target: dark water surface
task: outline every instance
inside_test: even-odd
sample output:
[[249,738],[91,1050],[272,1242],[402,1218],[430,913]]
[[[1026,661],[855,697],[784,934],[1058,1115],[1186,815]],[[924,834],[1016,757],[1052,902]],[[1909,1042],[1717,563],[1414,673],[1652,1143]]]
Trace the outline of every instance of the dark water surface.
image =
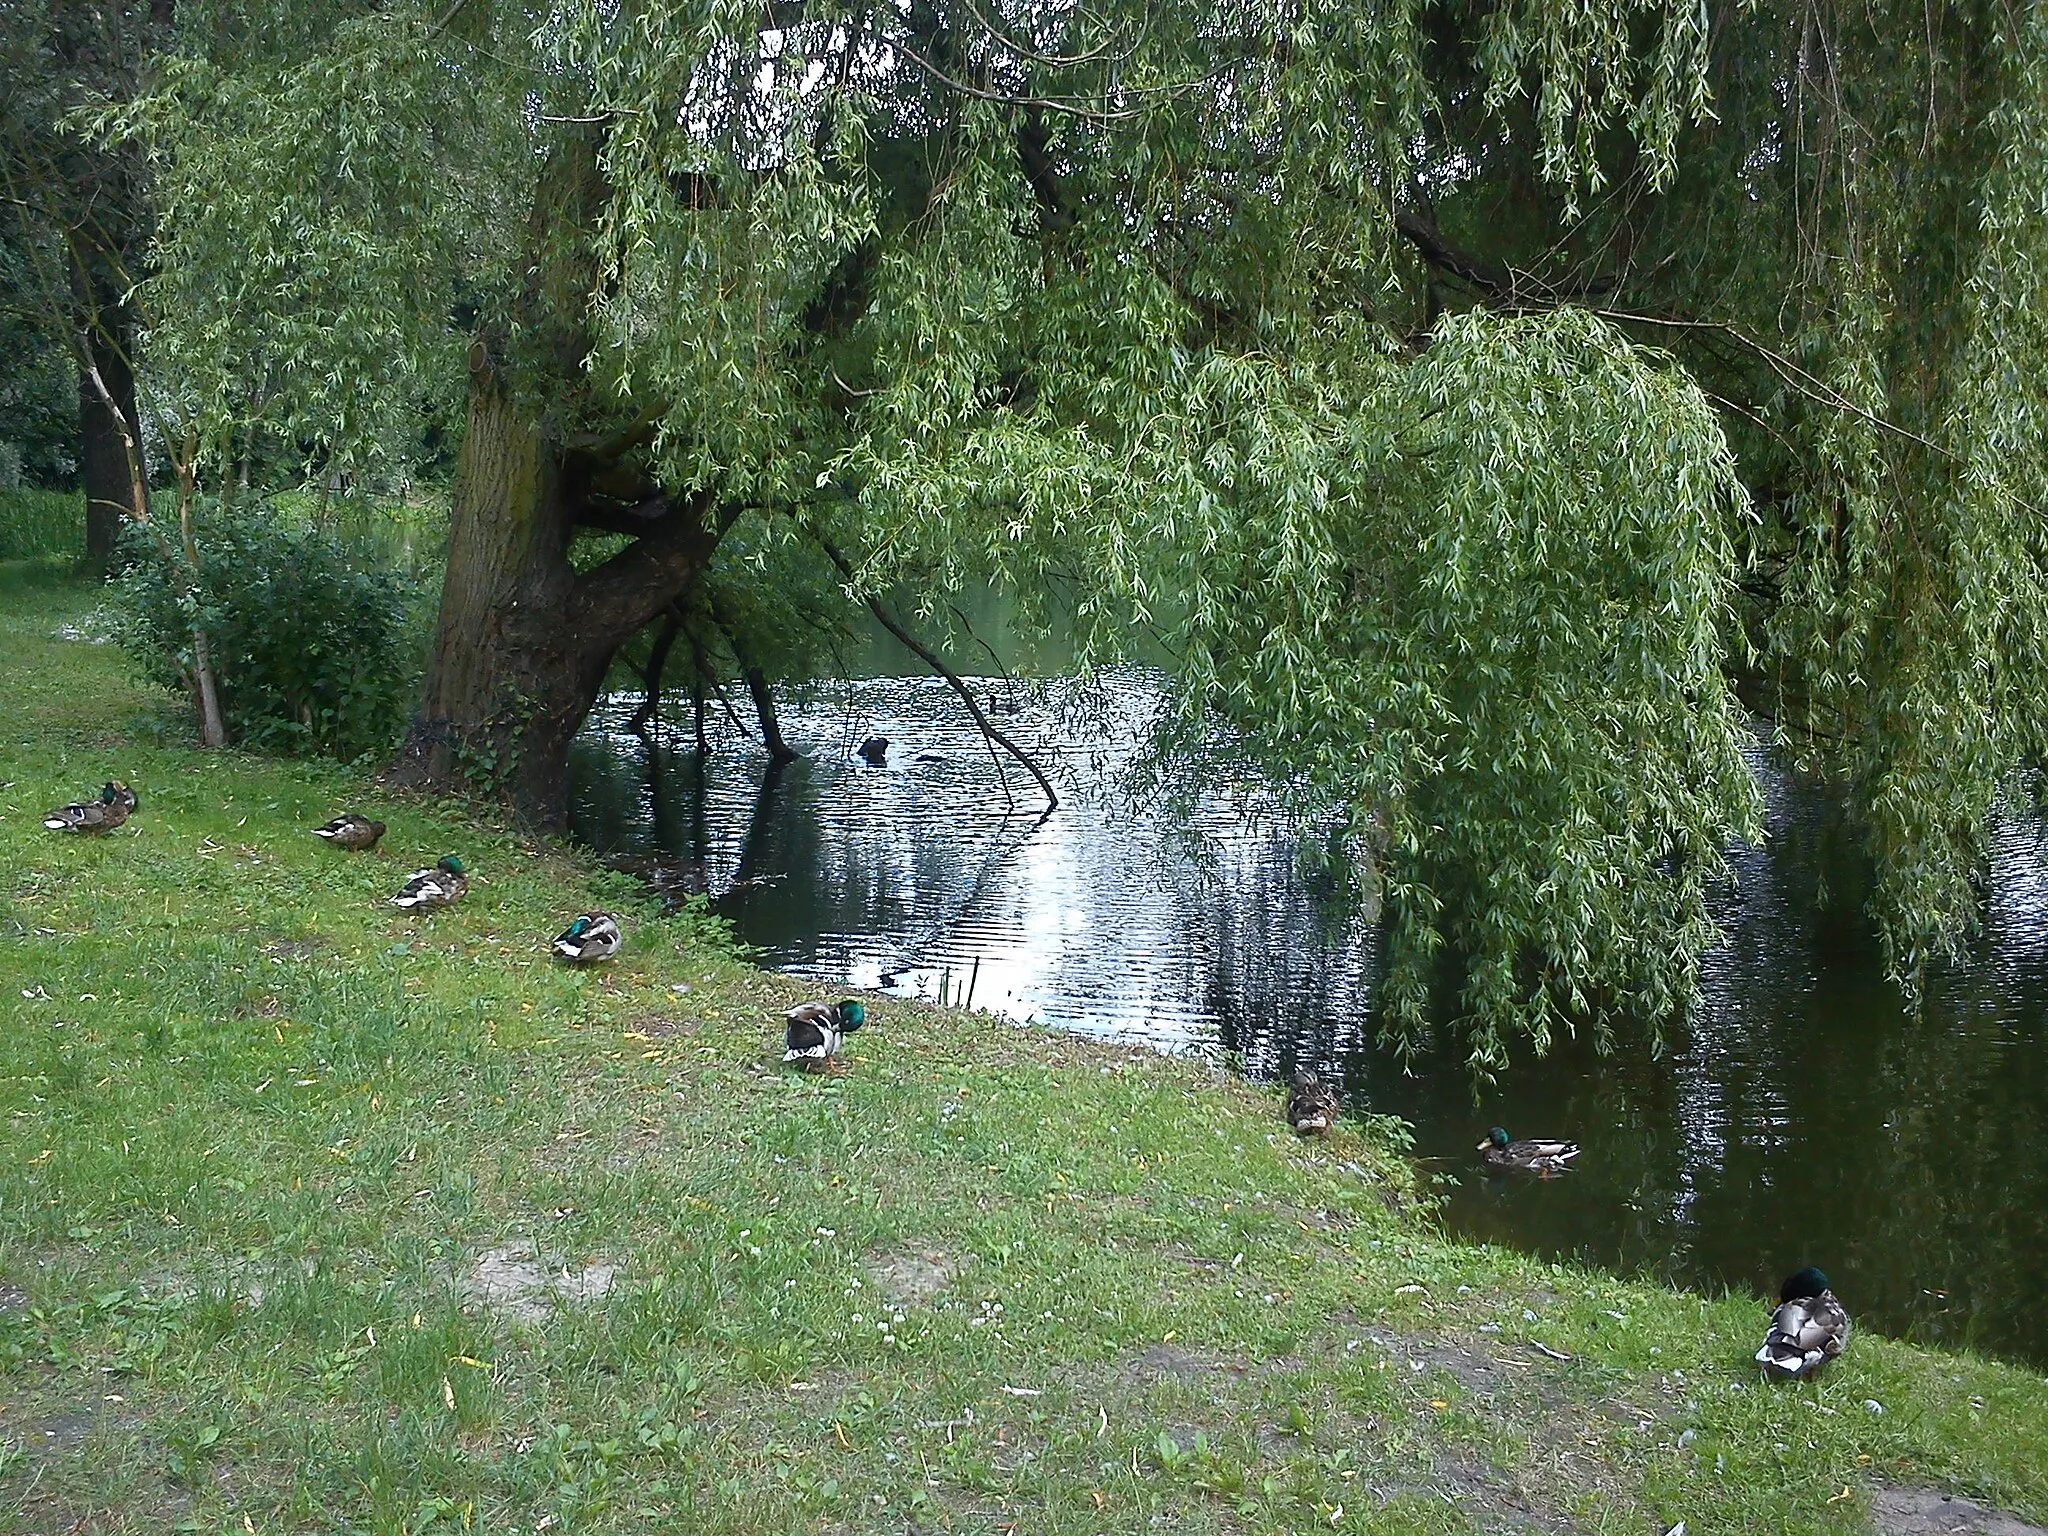
[[[784,701],[784,731],[805,756],[764,787],[765,756],[728,722],[711,730],[715,753],[701,765],[680,734],[655,753],[615,728],[625,709],[600,712],[579,744],[574,828],[602,850],[662,855],[710,889],[720,909],[771,964],[821,981],[955,998],[1006,1016],[1169,1047],[1236,1050],[1256,1076],[1307,1063],[1341,1076],[1352,1101],[1411,1120],[1425,1168],[1442,1177],[1447,1224],[1466,1235],[1709,1288],[1767,1291],[1791,1268],[1821,1264],[1860,1320],[1893,1334],[2048,1363],[2048,848],[2036,827],[2007,829],[1996,847],[1989,931],[1970,962],[1939,978],[1916,1014],[1887,982],[1861,907],[1866,874],[1829,804],[1770,774],[1770,846],[1744,855],[1699,1006],[1662,1055],[1565,1047],[1476,1092],[1454,1050],[1406,1066],[1376,1051],[1370,1005],[1376,955],[1371,927],[1329,917],[1296,873],[1290,828],[1221,792],[1203,799],[1186,827],[1126,805],[1120,787],[1154,701],[1146,678],[1108,678],[1081,725],[1075,685],[975,684],[1003,706],[1002,727],[1058,763],[1064,806],[1041,822],[1033,786],[1013,767],[1004,780],[941,683],[878,676]],[[1489,1124],[1582,1142],[1578,1173],[1549,1183],[1488,1181],[1473,1174],[1472,1147]],[[871,768],[853,750],[871,732],[891,738],[888,766]]]

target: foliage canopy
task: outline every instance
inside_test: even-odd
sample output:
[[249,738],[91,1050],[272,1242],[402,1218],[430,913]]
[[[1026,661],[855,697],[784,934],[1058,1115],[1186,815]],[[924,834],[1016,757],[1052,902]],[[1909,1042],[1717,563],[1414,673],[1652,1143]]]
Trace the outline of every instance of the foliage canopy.
[[[600,444],[648,478],[641,505],[679,509],[758,548],[822,525],[866,552],[865,578],[949,588],[996,578],[1071,611],[1096,658],[1155,627],[1175,654],[1185,721],[1228,721],[1279,785],[1350,827],[1358,856],[1382,864],[1391,907],[1390,1024],[1412,1033],[1447,958],[1477,1061],[1618,1007],[1660,1017],[1688,991],[1723,846],[1758,829],[1737,687],[1779,738],[1852,789],[1882,871],[1880,914],[1904,976],[1969,928],[1988,816],[2041,762],[2048,702],[2043,371],[2048,344],[2048,20],[2040,7],[1679,3],[1365,5],[924,0],[775,7],[715,0],[347,6],[298,2],[265,56],[180,52],[156,90],[105,123],[149,144],[159,183],[155,356],[203,415],[349,439],[439,393],[509,391],[565,476]],[[654,578],[632,550],[576,576],[576,593]],[[471,454],[465,516],[491,522]]]

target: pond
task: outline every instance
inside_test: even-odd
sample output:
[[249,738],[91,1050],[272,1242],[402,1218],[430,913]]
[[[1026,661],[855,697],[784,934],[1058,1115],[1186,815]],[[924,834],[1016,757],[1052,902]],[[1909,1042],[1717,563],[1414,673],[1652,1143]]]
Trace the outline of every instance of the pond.
[[[1743,854],[1698,1005],[1661,1053],[1566,1046],[1476,1089],[1454,1049],[1404,1063],[1377,1048],[1372,1010],[1376,935],[1363,920],[1332,917],[1297,872],[1291,828],[1250,799],[1215,791],[1182,822],[1127,799],[1128,772],[1158,694],[1142,671],[1079,684],[975,680],[1006,731],[1056,765],[1064,803],[1052,817],[1014,765],[1004,774],[939,681],[873,676],[783,700],[783,730],[804,756],[776,775],[738,721],[716,718],[702,763],[677,731],[654,749],[618,728],[630,701],[602,708],[578,745],[574,830],[600,850],[660,857],[672,877],[703,888],[767,963],[821,982],[949,998],[998,1015],[1170,1048],[1233,1052],[1259,1078],[1307,1064],[1342,1080],[1350,1101],[1412,1122],[1421,1165],[1438,1183],[1446,1225],[1467,1236],[1705,1288],[1769,1293],[1783,1274],[1811,1262],[1826,1269],[1858,1319],[1893,1335],[2048,1364],[2048,888],[2038,827],[2008,826],[1996,843],[1988,931],[1968,961],[1937,978],[1918,1012],[1901,1004],[1861,910],[1867,874],[1831,802],[1768,770],[1769,844]],[[1477,1176],[1472,1148],[1490,1124],[1582,1142],[1577,1172],[1546,1183]],[[855,749],[874,733],[890,739],[885,766],[864,762]]]

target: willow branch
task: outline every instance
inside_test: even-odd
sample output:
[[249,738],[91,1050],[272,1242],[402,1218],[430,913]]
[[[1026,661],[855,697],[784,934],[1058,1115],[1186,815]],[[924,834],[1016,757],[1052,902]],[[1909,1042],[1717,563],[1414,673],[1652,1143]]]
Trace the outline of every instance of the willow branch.
[[[946,682],[962,703],[984,737],[1002,748],[1033,777],[1047,800],[1047,815],[1058,808],[1059,799],[1049,778],[1030,756],[992,723],[962,678],[922,643],[875,597],[865,595],[864,602],[880,624]],[[811,530],[814,540],[857,593],[859,580],[849,560],[815,524]]]

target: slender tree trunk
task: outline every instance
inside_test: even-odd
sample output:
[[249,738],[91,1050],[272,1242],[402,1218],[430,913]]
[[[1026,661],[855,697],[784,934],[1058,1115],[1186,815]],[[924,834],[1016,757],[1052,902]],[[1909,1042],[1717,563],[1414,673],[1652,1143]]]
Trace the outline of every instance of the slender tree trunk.
[[[1059,799],[1047,774],[1028,754],[989,720],[977,698],[961,677],[943,662],[932,650],[921,642],[876,598],[869,595],[864,600],[877,621],[948,684],[988,742],[1001,748],[1036,780],[1046,800],[1046,817],[1059,807]],[[847,557],[818,529],[812,529],[815,541],[856,591],[856,573]]]
[[763,669],[754,662],[727,605],[721,604],[714,592],[711,596],[712,616],[739,666],[755,707],[763,744],[773,764],[781,764],[800,755],[786,742],[780,730],[774,698]]
[[[146,502],[137,502],[136,484],[147,485],[141,459],[141,436],[135,384],[127,348],[132,344],[132,328],[115,305],[97,305],[98,325],[92,322],[93,309],[82,307],[79,319],[81,343],[92,365],[79,370],[78,405],[81,474],[86,500],[85,565],[101,574],[112,567],[122,526],[147,514]],[[135,447],[135,473],[131,473],[129,443]],[[103,328],[115,327],[111,339]]]
[[[227,736],[211,652],[210,637],[204,627],[195,625],[191,631],[193,646],[193,683],[195,704],[199,718],[202,745],[213,750],[227,746]],[[196,578],[199,562],[191,511],[196,492],[193,465],[197,445],[188,443],[183,459],[178,462],[180,535],[185,569]],[[146,489],[141,476],[139,445],[133,460],[134,492],[138,499],[146,499]]]
[[799,756],[781,734],[773,695],[762,669],[757,666],[746,666],[743,675],[756,709],[764,744],[772,763],[782,763]]
[[705,728],[705,717],[707,698],[708,667],[701,644],[693,634],[690,638],[692,657],[692,670],[691,681],[694,723],[695,751],[701,761],[711,755]]
[[669,654],[681,629],[681,617],[672,613],[667,618],[651,649],[647,664],[642,673],[644,689],[643,701],[627,724],[627,729],[638,735],[644,735],[658,713],[663,674]]

